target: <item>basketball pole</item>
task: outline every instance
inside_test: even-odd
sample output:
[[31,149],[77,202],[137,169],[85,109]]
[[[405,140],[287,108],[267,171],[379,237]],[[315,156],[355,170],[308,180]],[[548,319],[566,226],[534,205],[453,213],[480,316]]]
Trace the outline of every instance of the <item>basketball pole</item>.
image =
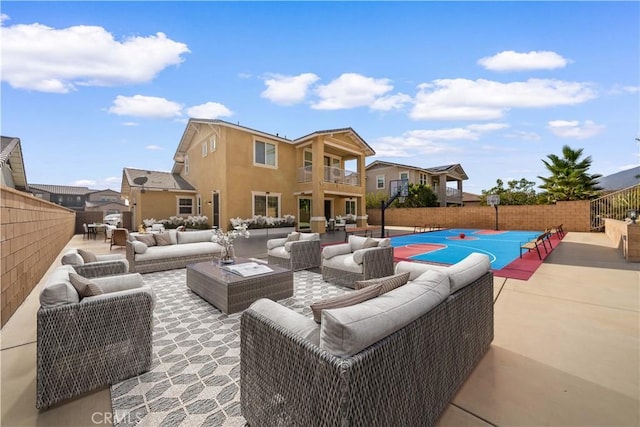
[[399,190],[393,197],[386,202],[383,199],[381,202],[381,238],[385,238],[385,210],[399,197],[400,197],[401,192]]
[[496,204],[494,205],[495,211],[495,230],[498,231],[498,205]]

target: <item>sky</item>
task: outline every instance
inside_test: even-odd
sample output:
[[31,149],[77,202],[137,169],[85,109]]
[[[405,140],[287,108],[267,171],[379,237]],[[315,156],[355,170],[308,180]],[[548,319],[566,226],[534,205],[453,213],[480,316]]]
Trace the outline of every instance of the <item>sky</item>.
[[219,2],[1,2],[1,134],[21,139],[28,183],[82,186],[120,191],[123,167],[171,171],[174,155],[189,118],[218,119],[292,139],[320,130],[351,127],[376,151],[365,163],[381,160],[426,168],[459,163],[470,178],[463,183],[464,191],[478,194],[496,185],[496,181],[527,179],[541,185],[540,176],[550,176],[542,161],[550,154],[562,155],[562,147],[581,148],[593,161],[590,173],[608,175],[640,165],[640,2]]

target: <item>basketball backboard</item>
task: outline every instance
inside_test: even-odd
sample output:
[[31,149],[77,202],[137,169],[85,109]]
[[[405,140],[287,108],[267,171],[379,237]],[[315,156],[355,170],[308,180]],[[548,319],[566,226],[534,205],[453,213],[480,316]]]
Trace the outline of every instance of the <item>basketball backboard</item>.
[[496,206],[500,204],[500,196],[498,195],[488,195],[487,198],[487,204],[491,206]]
[[400,203],[404,203],[405,199],[409,194],[409,181],[405,179],[400,180],[392,180],[388,183],[390,184],[389,189],[389,193],[390,199],[396,197],[398,198]]

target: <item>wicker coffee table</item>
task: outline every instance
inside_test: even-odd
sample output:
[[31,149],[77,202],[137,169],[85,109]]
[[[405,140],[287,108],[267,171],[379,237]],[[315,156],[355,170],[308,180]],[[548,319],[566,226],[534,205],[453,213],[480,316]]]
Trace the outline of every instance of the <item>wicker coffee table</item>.
[[[252,303],[261,298],[268,298],[274,300],[284,299],[293,296],[293,274],[291,270],[274,265],[269,265],[273,272],[247,277],[242,276],[224,269],[215,262],[209,261],[187,265],[186,270],[186,279],[187,287],[211,304],[226,314],[236,313],[249,307]],[[250,259],[236,258],[236,264],[250,262]]]

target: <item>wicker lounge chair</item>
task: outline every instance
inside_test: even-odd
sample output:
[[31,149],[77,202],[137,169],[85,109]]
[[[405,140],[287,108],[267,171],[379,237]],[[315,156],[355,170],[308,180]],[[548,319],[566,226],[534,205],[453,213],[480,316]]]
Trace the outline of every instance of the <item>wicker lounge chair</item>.
[[318,233],[291,233],[290,237],[273,239],[267,240],[268,260],[268,264],[278,265],[289,269],[295,271],[312,268],[320,267],[321,263],[321,256],[320,239]]
[[75,272],[74,266],[64,265],[57,268],[48,280],[40,296],[41,306],[37,314],[37,379],[36,408],[41,409],[46,408],[63,400],[75,397],[92,390],[109,385],[137,375],[150,369],[152,360],[152,332],[154,300],[152,289],[144,286],[140,274],[130,274],[95,278],[91,281],[102,289],[103,294],[80,299],[78,293],[70,282],[70,274]]

